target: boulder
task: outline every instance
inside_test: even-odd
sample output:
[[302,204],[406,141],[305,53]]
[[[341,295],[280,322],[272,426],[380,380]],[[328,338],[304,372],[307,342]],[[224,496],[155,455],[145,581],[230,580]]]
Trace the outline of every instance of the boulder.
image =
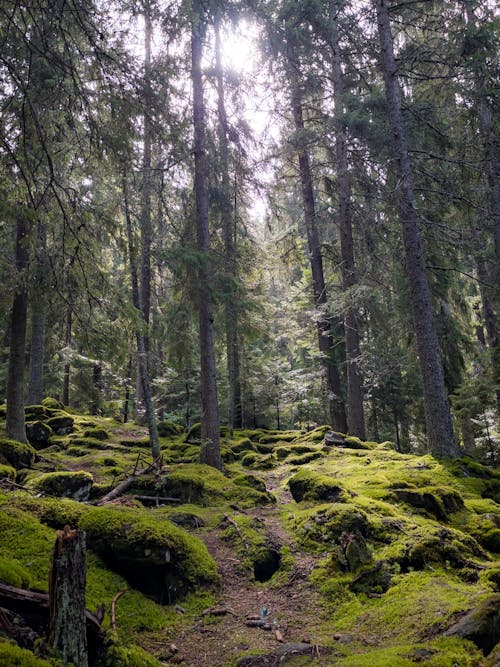
[[90,473],[82,471],[76,472],[52,472],[44,474],[31,480],[28,484],[29,487],[44,494],[59,497],[71,498],[75,500],[82,501],[88,500],[93,483],[93,478]]
[[288,484],[293,497],[296,502],[300,502],[304,500],[331,502],[340,502],[346,499],[346,495],[344,490],[340,484],[330,477],[319,475],[309,470],[302,470],[289,479]]
[[500,636],[500,594],[495,594],[482,601],[479,606],[469,612],[464,616],[444,633],[445,636],[462,638],[467,639],[475,643],[486,655],[492,651],[497,643]]
[[66,435],[73,432],[74,419],[68,414],[63,413],[50,418],[47,420],[47,424],[52,428],[56,435]]
[[329,447],[336,446],[336,447],[345,445],[345,435],[331,431],[326,431],[324,438],[324,445]]
[[50,437],[53,435],[53,431],[51,427],[39,420],[31,421],[26,422],[26,433],[29,443],[36,449],[42,449],[48,446]]
[[31,445],[23,443],[5,438],[0,438],[0,463],[8,464],[17,469],[22,468],[27,468],[31,467],[35,459],[36,451]]

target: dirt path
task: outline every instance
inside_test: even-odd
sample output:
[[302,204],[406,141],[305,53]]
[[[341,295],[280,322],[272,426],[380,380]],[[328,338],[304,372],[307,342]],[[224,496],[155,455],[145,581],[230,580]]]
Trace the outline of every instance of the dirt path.
[[[225,615],[217,616],[210,615],[202,616],[179,635],[172,638],[178,650],[175,660],[184,667],[221,667],[230,663],[232,658],[242,652],[253,649],[271,653],[280,646],[275,630],[279,630],[285,642],[307,642],[313,644],[319,643],[318,636],[321,612],[318,595],[308,581],[308,577],[317,559],[309,554],[304,554],[283,527],[280,515],[280,506],[289,500],[288,492],[280,488],[280,480],[271,473],[262,476],[269,490],[275,493],[278,499],[276,505],[252,508],[244,512],[264,523],[266,532],[274,542],[289,547],[294,560],[292,572],[285,585],[278,586],[256,582],[251,573],[242,571],[239,559],[228,543],[221,539],[218,530],[199,534],[218,565],[221,576],[221,583],[215,607],[228,610]],[[260,615],[264,606],[268,609],[268,616],[272,629],[264,630],[259,627],[248,627],[246,623],[247,617]]]

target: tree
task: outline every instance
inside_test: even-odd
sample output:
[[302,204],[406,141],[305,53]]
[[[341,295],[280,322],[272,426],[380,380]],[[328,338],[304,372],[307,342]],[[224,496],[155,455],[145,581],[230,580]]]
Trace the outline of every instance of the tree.
[[398,183],[397,192],[397,205],[402,228],[407,270],[410,289],[414,325],[419,357],[423,388],[425,415],[429,451],[437,456],[454,457],[460,453],[454,436],[450,410],[445,386],[429,286],[426,274],[423,244],[419,228],[419,221],[414,190],[413,175],[409,156],[406,131],[402,113],[402,103],[387,0],[376,0],[377,25],[381,50],[381,64],[385,87],[388,119],[391,135],[394,160],[395,177]]
[[212,302],[212,289],[213,282],[210,252],[209,211],[208,193],[206,184],[207,170],[205,139],[205,111],[202,69],[203,41],[206,29],[206,18],[201,0],[192,0],[192,26],[191,43],[192,63],[191,74],[193,94],[194,160],[194,179],[195,213],[199,258],[198,281],[199,337],[201,372],[201,440],[200,462],[222,469],[222,461],[220,453],[220,436],[215,351],[215,335]]

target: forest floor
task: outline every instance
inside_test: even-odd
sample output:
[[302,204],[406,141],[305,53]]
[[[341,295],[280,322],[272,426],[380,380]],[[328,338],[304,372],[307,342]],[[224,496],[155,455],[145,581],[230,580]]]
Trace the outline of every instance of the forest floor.
[[[226,540],[222,539],[219,531],[198,531],[194,533],[203,540],[217,564],[221,577],[221,584],[213,610],[217,613],[199,617],[191,626],[172,636],[172,641],[178,650],[175,660],[187,667],[214,667],[228,664],[234,656],[253,649],[272,654],[281,646],[293,650],[289,644],[308,643],[313,646],[318,665],[327,664],[320,661],[321,653],[320,639],[321,633],[322,604],[317,590],[309,581],[309,576],[318,562],[318,557],[304,552],[283,526],[281,507],[292,500],[290,492],[281,486],[282,478],[274,471],[263,471],[260,476],[266,484],[267,489],[277,497],[277,503],[270,506],[248,509],[243,512],[260,523],[265,530],[268,540],[278,547],[289,547],[293,560],[292,573],[282,585],[267,585],[255,580],[251,572],[242,568],[240,559]],[[247,619],[261,616],[263,607],[267,609],[270,629],[246,626]]]

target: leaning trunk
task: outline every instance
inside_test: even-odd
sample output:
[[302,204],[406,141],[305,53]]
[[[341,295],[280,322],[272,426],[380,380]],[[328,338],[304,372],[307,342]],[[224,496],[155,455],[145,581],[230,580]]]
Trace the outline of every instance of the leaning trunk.
[[208,207],[208,195],[206,182],[207,174],[207,167],[205,143],[205,114],[203,85],[201,65],[202,57],[202,46],[205,30],[202,0],[193,0],[192,5],[193,14],[192,35],[192,65],[194,148],[195,169],[194,185],[197,237],[197,245],[200,256],[200,266],[198,272],[198,301],[199,313],[201,373],[201,441],[200,461],[221,469],[222,465],[220,450],[219,417],[216,374],[214,318],[212,310],[211,288],[213,280],[209,254],[210,247]]
[[398,188],[397,195],[397,204],[402,227],[407,271],[411,295],[412,312],[421,372],[428,445],[430,452],[436,456],[449,457],[459,456],[460,452],[454,436],[450,411],[444,380],[444,375],[432,307],[430,290],[425,269],[423,242],[421,237],[415,199],[412,169],[410,164],[405,126],[403,120],[401,94],[397,73],[388,6],[388,0],[376,0],[377,22],[382,55],[382,64],[385,87],[388,117],[391,134]]

